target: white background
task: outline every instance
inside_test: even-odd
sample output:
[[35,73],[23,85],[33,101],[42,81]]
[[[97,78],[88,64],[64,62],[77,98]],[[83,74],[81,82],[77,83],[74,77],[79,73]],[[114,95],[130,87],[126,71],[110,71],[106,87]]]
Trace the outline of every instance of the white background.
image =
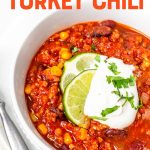
[[[15,118],[15,114],[13,113],[13,109],[11,108],[11,104],[10,95],[5,91],[8,91],[9,87],[9,83],[7,79],[9,75],[11,60],[13,56],[17,50],[18,49],[13,49],[13,45],[19,44],[20,39],[17,40],[19,41],[15,41],[14,42],[13,37],[15,37],[15,34],[21,34],[21,30],[25,30],[28,32],[25,34],[29,34],[28,33],[32,27],[40,21],[40,17],[41,18],[46,16],[53,11],[50,10],[46,11],[34,10],[30,10],[26,11],[19,9],[19,7],[15,10],[11,10],[10,7],[10,1],[12,0],[0,0],[0,98],[2,99],[6,102],[7,106],[7,110],[13,121],[17,124],[14,118]],[[6,139],[1,122],[0,120],[0,150],[10,150],[9,146]],[[38,149],[33,146],[32,139],[29,142],[25,139],[29,146],[30,150],[36,150]],[[147,9],[147,12],[150,13],[150,7],[147,2],[150,0],[144,0],[145,4],[144,9]],[[8,52],[8,48],[9,50],[11,45],[12,46],[12,50]],[[32,19],[34,13],[34,17],[33,22],[30,22]],[[142,23],[140,22],[140,18],[139,17],[139,23]],[[16,0],[17,3],[20,0]],[[23,22],[25,23],[23,25],[22,21]],[[18,25],[21,23],[21,26]],[[16,26],[17,27],[19,28],[17,30]],[[146,18],[149,19],[150,19],[150,18]]]
[[[16,119],[15,121],[16,117],[11,106],[12,106],[10,96],[6,91],[10,90],[9,89],[9,81],[6,79],[9,78],[9,72],[11,63],[13,56],[16,52],[17,54],[17,49],[13,49],[13,45],[19,44],[19,40],[21,40],[22,39],[18,39],[18,41],[13,41],[13,39],[16,35],[17,34],[22,34],[18,31],[25,30],[27,31],[26,34],[31,31],[32,25],[35,25],[41,20],[39,19],[46,16],[53,11],[49,10],[51,11],[37,11],[33,10],[25,11],[20,9],[12,10],[10,8],[10,0],[1,0],[0,3],[0,99],[3,99],[6,103],[6,107],[7,111],[14,122],[17,126]],[[2,125],[1,118],[0,120],[0,150],[10,150],[9,145]],[[34,146],[34,143],[32,143],[32,139],[28,142],[24,136],[24,138],[30,150],[38,150],[38,148]],[[10,51],[10,46],[12,46],[12,51]],[[32,24],[31,20],[35,21]],[[23,25],[20,26],[21,22]],[[32,15],[35,14],[36,16]],[[18,150],[17,147],[16,150]],[[20,0],[15,0],[18,1]]]

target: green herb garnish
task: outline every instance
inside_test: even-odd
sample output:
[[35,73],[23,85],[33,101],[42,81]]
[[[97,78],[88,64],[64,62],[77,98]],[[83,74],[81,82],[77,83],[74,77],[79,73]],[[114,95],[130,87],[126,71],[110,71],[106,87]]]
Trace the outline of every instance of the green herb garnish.
[[130,98],[128,92],[126,92],[126,98],[125,96],[126,101],[128,101],[130,103],[131,107],[135,109],[136,108],[134,104],[134,96],[133,94]]
[[126,91],[126,96],[122,97],[126,100],[125,101],[122,106],[123,107],[128,101],[130,103],[131,107],[135,109],[134,102],[134,96],[129,97],[128,91],[127,93]]
[[143,104],[141,100],[140,101],[140,102],[138,106],[137,105],[136,110],[141,109],[139,108],[143,107]]
[[79,49],[77,47],[73,47],[72,50],[73,53],[77,52]]
[[129,96],[128,92],[126,92],[126,96],[121,95],[121,94],[118,88],[117,91],[113,91],[111,92],[119,96],[119,100],[117,101],[124,100],[124,102],[122,106],[123,108],[124,106],[127,102],[129,102],[132,108],[137,109],[140,107],[138,105],[137,108],[134,104],[134,95],[130,96]]
[[128,81],[130,86],[134,86],[135,84],[135,77],[134,76],[130,76],[129,81]]
[[112,93],[117,95],[118,96],[119,96],[118,102],[119,101],[125,98],[121,93],[119,89],[117,87],[117,91],[112,91]]
[[98,65],[97,64],[93,65],[97,68],[98,68]]
[[112,93],[119,96],[120,98],[121,94],[119,90],[115,91],[112,91]]
[[96,61],[100,63],[100,56],[98,54],[95,58]]
[[111,71],[116,75],[120,74],[120,72],[118,72],[118,68],[116,64],[114,63],[109,63],[110,66],[108,66],[109,70]]
[[95,116],[90,116],[91,119],[93,119],[105,121],[107,120],[107,118]]
[[135,78],[132,76],[129,77],[131,78],[124,78],[120,76],[106,76],[107,80],[108,83],[110,83],[108,84],[113,83],[114,87],[119,89],[120,88],[129,88],[129,86],[134,86],[135,84]]
[[105,59],[104,62],[107,63],[107,59]]
[[110,114],[119,109],[120,106],[115,106],[111,108],[107,108],[104,110],[102,110],[101,115],[104,117],[108,115],[109,114]]
[[96,49],[96,47],[93,43],[91,46],[91,49],[95,51]]

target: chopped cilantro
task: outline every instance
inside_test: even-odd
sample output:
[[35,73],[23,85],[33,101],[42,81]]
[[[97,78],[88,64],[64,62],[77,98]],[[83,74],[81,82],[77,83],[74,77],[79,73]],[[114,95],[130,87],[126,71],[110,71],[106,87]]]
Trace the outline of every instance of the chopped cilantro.
[[132,76],[129,77],[131,78],[125,78],[118,76],[106,76],[107,80],[108,83],[110,83],[108,84],[113,83],[114,87],[119,89],[120,88],[129,88],[129,86],[134,86],[135,84],[135,78]]
[[100,56],[98,54],[95,58],[96,61],[100,63]]
[[95,67],[98,68],[98,66],[99,65],[95,64]]
[[141,109],[139,108],[143,107],[143,104],[141,100],[140,101],[140,102],[138,106],[137,105],[136,110]]
[[106,108],[104,111],[103,109],[101,113],[102,117],[108,116],[106,115],[110,114],[119,109],[120,106],[115,106],[111,108]]
[[123,96],[119,90],[118,88],[117,91],[113,91],[111,92],[119,96],[119,100],[117,101],[124,100],[125,100],[123,104],[122,103],[122,107],[128,102],[129,102],[132,108],[137,109],[139,109],[137,107],[139,107],[138,105],[136,108],[135,104],[134,106],[134,96],[133,94],[130,98],[128,92],[127,91],[125,96]]
[[126,92],[126,99],[130,104],[132,108],[135,108],[134,103],[134,96],[133,94],[130,98],[128,95],[128,92]]
[[118,102],[119,101],[125,98],[121,93],[119,89],[117,87],[117,91],[112,91],[112,93],[117,95],[118,96],[119,96]]
[[120,97],[118,101],[125,99],[123,100],[125,100],[123,104],[122,103],[122,108],[128,101],[133,109],[137,109],[142,106],[137,106],[137,108],[134,104],[134,96],[133,94],[130,98],[128,92],[126,92],[126,96],[121,95],[120,90],[119,92],[119,88],[118,91],[113,91],[111,92],[119,96]]
[[130,76],[129,80],[129,84],[130,86],[134,86],[135,84],[135,77],[134,76]]
[[118,69],[116,64],[114,63],[109,63],[110,66],[108,66],[109,70],[111,71],[116,75],[120,74],[121,73],[117,71],[119,70],[116,69]]
[[93,43],[91,46],[91,49],[95,51],[96,49],[96,47]]
[[[124,78],[120,76],[106,76],[107,80],[107,81],[110,85],[111,82],[116,89],[117,87],[117,90],[113,91],[112,92],[112,93],[118,95],[116,96],[120,96],[119,97],[118,101],[123,100],[124,100],[124,103],[122,105],[123,108],[124,106],[127,102],[130,103],[131,107],[136,110],[140,108],[141,107],[142,107],[141,103],[139,106],[135,106],[134,101],[134,95],[130,96],[129,95],[128,91],[127,93],[126,91],[126,95],[121,94],[120,90],[118,89],[123,88],[129,88],[129,86],[134,86],[135,84],[135,78],[132,76],[131,76],[128,78]],[[105,116],[107,111],[109,112],[110,110],[110,112],[114,110],[111,108],[107,108],[107,109],[102,111],[102,113],[101,113],[103,117]],[[118,109],[116,106],[113,108]]]
[[118,95],[120,98],[121,94],[119,90],[115,91],[112,91],[112,93]]
[[123,107],[126,103],[127,102],[129,102],[131,106],[131,107],[135,109],[136,108],[134,104],[134,96],[129,97],[128,91],[127,93],[126,91],[126,96],[123,98],[125,98],[125,104],[124,102]]
[[107,120],[107,118],[95,116],[92,116],[89,118],[93,119],[105,121]]
[[79,49],[77,47],[73,47],[72,50],[73,53],[77,52]]
[[103,61],[105,62],[106,63],[107,63],[107,59]]

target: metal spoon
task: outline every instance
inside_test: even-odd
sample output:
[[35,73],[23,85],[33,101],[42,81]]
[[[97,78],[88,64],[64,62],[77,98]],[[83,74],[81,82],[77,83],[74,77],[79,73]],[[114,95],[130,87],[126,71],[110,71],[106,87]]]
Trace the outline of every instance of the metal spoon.
[[27,146],[21,136],[19,132],[12,121],[11,120],[7,113],[5,109],[5,103],[0,100],[0,115],[2,119],[2,120],[5,130],[8,140],[9,144],[11,148],[11,150],[30,150],[27,147]]

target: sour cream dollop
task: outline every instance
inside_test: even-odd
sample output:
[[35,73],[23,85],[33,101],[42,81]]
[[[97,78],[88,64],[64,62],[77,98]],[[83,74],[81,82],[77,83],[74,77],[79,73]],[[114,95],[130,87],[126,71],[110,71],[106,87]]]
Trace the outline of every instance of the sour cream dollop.
[[[134,121],[136,116],[137,110],[138,109],[133,108],[131,104],[132,103],[136,108],[139,104],[139,100],[136,83],[134,80],[135,84],[126,88],[123,87],[119,89],[120,93],[125,97],[133,97],[133,99],[131,103],[128,101],[125,102],[126,99],[124,98],[120,100],[119,101],[120,97],[112,91],[117,91],[117,87],[114,87],[113,83],[108,83],[107,78],[108,76],[119,76],[125,79],[129,78],[134,75],[133,74],[134,69],[135,69],[133,65],[130,65],[124,64],[122,60],[116,58],[112,58],[106,59],[106,57],[104,56],[100,56],[101,62],[96,64],[98,67],[94,76],[92,80],[89,92],[87,96],[84,108],[84,114],[87,116],[92,117],[90,116],[103,117],[101,112],[109,108],[114,108],[112,107],[116,106],[120,107],[116,110],[110,113],[110,112],[105,116],[106,120],[96,119],[95,120],[107,125],[112,128],[121,129],[125,128],[132,124]],[[116,75],[114,73],[109,67],[112,62],[116,67],[117,65],[117,71],[120,72]]]

